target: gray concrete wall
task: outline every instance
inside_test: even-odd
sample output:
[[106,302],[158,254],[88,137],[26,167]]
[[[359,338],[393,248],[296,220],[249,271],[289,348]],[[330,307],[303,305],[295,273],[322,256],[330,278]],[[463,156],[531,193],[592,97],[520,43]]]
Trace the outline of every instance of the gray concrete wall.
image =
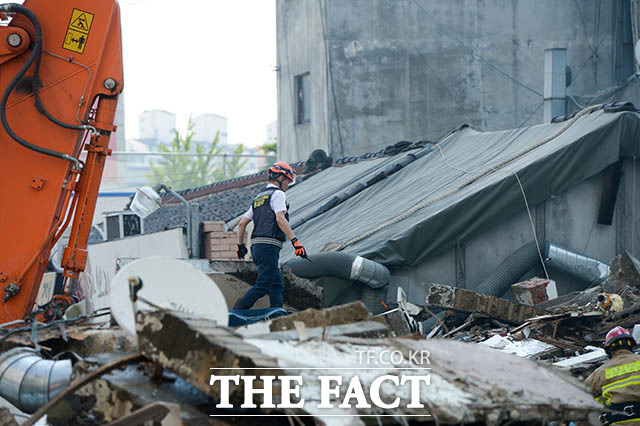
[[[567,47],[568,62],[573,72],[573,82],[567,90],[569,94],[582,94],[614,85],[614,13],[616,2],[602,2],[595,0],[450,0],[278,0],[279,110],[281,157],[288,161],[303,160],[312,149],[329,147],[333,158],[376,151],[400,140],[437,139],[450,129],[462,123],[468,123],[482,130],[504,129],[541,123],[544,61],[544,49],[552,47]],[[293,124],[291,89],[294,74],[311,70],[313,83],[312,120],[309,131]],[[325,56],[320,11],[326,5],[326,33],[329,55]],[[500,71],[528,86],[530,90],[504,76]],[[326,114],[329,122],[325,122],[314,114]],[[592,53],[596,46],[598,54],[595,61]]]
[[[640,159],[635,160],[635,179],[633,159],[624,159],[623,174],[620,182],[613,222],[611,226],[596,224],[602,188],[602,173],[584,181],[569,190],[551,197],[539,206],[532,206],[532,217],[535,224],[544,228],[538,233],[540,244],[547,240],[607,263],[624,249],[636,256],[640,255],[640,214],[634,213],[640,209],[640,196],[637,192],[640,185]],[[420,298],[424,283],[436,282],[473,289],[509,256],[518,249],[535,238],[527,212],[524,210],[508,220],[464,242],[466,284],[457,283],[456,249],[452,249],[412,269],[400,269],[392,271],[392,286],[402,285],[413,303],[422,303]],[[585,284],[560,271],[549,269],[550,278],[556,280],[560,295],[585,288]],[[543,276],[544,272],[540,266],[524,277]],[[387,294],[395,295],[394,287]]]
[[[314,149],[322,149],[329,153],[329,130],[327,104],[327,83],[326,46],[324,42],[323,22],[321,10],[326,6],[323,0],[278,0],[276,4],[277,9],[278,101],[278,124],[279,130],[278,157],[282,160],[292,162],[306,160]],[[311,118],[309,122],[296,125],[295,118],[296,95],[294,80],[296,75],[310,73],[311,91]]]

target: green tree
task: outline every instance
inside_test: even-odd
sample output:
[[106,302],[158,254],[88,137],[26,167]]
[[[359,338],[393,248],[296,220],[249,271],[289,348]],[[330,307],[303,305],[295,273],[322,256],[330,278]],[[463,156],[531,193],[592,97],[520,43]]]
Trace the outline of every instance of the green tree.
[[[273,157],[266,160],[270,160],[267,162],[275,162],[277,158],[277,138],[274,142],[270,143],[266,143],[260,146],[259,148],[263,151],[265,155],[271,155],[272,153]],[[261,171],[263,170],[267,170],[270,166],[270,164],[268,164],[268,165],[262,168]]]
[[[242,170],[247,163],[249,159],[241,157],[223,157],[223,178],[229,179],[240,175]],[[237,155],[241,155],[244,151],[244,147],[241,143],[239,146],[235,148],[232,154]]]
[[277,140],[272,143],[266,143],[259,147],[264,151],[265,155],[271,154],[276,155],[277,155]]
[[219,131],[208,149],[199,142],[192,141],[194,135],[193,130],[194,122],[189,118],[186,132],[182,135],[178,129],[174,129],[174,139],[167,145],[159,144],[159,151],[165,153],[181,153],[202,154],[191,156],[163,156],[156,162],[150,161],[151,172],[147,176],[151,183],[163,183],[172,187],[176,190],[180,190],[202,186],[221,180],[223,176],[223,170],[217,166],[218,162],[217,158],[209,154],[220,155],[222,148],[218,146],[219,142]]

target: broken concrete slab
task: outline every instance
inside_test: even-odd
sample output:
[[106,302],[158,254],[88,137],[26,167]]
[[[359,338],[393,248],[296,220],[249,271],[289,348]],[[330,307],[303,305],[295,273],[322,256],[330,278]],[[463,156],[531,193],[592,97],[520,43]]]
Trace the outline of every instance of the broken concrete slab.
[[18,424],[15,419],[14,415],[12,414],[11,413],[9,409],[5,407],[1,407],[0,410],[0,426],[18,426]]
[[[574,421],[586,420],[590,414],[599,413],[602,406],[593,400],[585,384],[569,375],[534,361],[499,352],[487,347],[445,339],[417,340],[399,338],[398,342],[414,351],[428,350],[432,376],[436,375],[474,395],[476,399],[471,404],[461,407],[449,407],[449,412],[444,414],[456,416],[460,422],[468,422],[467,418],[492,424],[498,424],[508,419],[520,422],[536,419],[570,419]],[[440,411],[448,408],[434,405]]]
[[212,322],[177,312],[137,312],[137,333],[140,351],[144,356],[176,374],[206,394],[216,399],[220,399],[220,383],[213,387],[209,383],[213,368],[226,369],[227,373],[232,370],[234,375],[241,375],[252,368],[277,367],[277,360],[263,354],[256,348],[244,342],[242,338],[228,329],[217,326]]
[[[384,375],[429,377],[429,385],[421,385],[418,399],[423,408],[407,408],[411,393],[401,386],[384,386],[379,388],[382,401],[393,401],[398,397],[399,407],[394,409],[394,413],[413,416],[412,421],[433,421],[436,417],[440,424],[480,423],[499,424],[509,420],[521,422],[569,418],[575,421],[585,420],[590,413],[599,413],[601,406],[593,400],[584,384],[561,372],[526,359],[502,353],[486,347],[449,340],[436,339],[431,341],[402,338],[394,339],[349,339],[349,343],[342,343],[337,339],[331,342],[314,340],[303,342],[279,342],[261,339],[246,340],[267,355],[277,359],[285,374],[302,376],[303,385],[299,395],[307,401],[305,409],[323,421],[323,415],[356,414],[344,409],[317,409],[320,392],[318,376],[328,374],[342,377],[339,395],[343,395],[356,375],[367,395],[375,379]],[[384,353],[396,350],[403,354],[416,353],[427,354],[427,361],[413,362],[406,359],[396,362],[384,362]],[[373,415],[382,413],[375,408],[358,408],[357,415]],[[341,399],[332,397],[331,402],[335,404]]]
[[559,296],[557,298],[541,303],[536,306],[538,309],[556,312],[561,310],[574,309],[578,307],[583,307],[590,304],[594,306],[597,301],[598,294],[602,292],[602,286],[596,286],[585,290],[574,292]]
[[[250,284],[231,275],[215,272],[213,273],[207,273],[208,277],[214,280],[224,297],[228,307],[233,307],[238,300],[242,297],[251,286]],[[260,309],[269,308],[270,306],[269,296],[267,295],[256,301],[252,308],[253,309]]]
[[517,324],[521,323],[529,318],[539,315],[540,311],[530,306],[516,304],[504,299],[485,295],[468,290],[453,287],[446,285],[433,283],[428,286],[425,306],[434,306],[446,309],[452,309],[465,312],[483,312],[495,318]]
[[628,252],[624,252],[611,260],[610,264],[611,272],[605,283],[606,288],[611,288],[613,293],[620,293],[627,287],[640,287],[640,262]]
[[294,321],[302,321],[307,328],[322,327],[334,325],[347,324],[368,320],[371,316],[365,305],[360,301],[356,301],[348,304],[320,310],[310,308],[290,315],[277,318],[271,321],[270,331],[278,331],[294,329]]
[[[318,308],[323,308],[323,289],[310,281],[299,277],[294,274],[289,267],[282,267],[281,270],[285,283],[284,302],[295,309]],[[251,262],[225,261],[216,261],[210,261],[210,267],[218,273],[228,274],[250,285],[254,284],[257,278],[257,268],[255,264]]]
[[533,306],[552,300],[558,297],[558,294],[555,281],[548,279],[534,277],[534,278],[514,284],[511,287],[513,301],[519,304]]
[[298,330],[294,330],[274,331],[267,334],[254,335],[250,338],[285,341],[294,340],[304,340],[321,338],[325,339],[334,338],[339,336],[344,337],[381,338],[389,337],[390,332],[389,328],[385,325],[375,321],[364,321],[350,324],[345,324],[323,327],[305,328],[306,338],[304,339],[300,338]]
[[[179,425],[183,423],[180,417],[180,410],[179,406],[172,404],[171,406],[161,403],[153,403],[137,410],[128,415],[108,424],[107,426],[131,426],[148,423],[163,425]],[[171,419],[167,419],[171,414],[175,416]]]
[[123,353],[136,351],[137,347],[137,343],[134,337],[128,334],[123,330],[119,328],[111,328],[109,329],[92,329],[71,333],[69,339],[68,350],[75,352],[85,357],[100,353],[121,352]]
[[[81,417],[91,417],[94,422],[113,422],[130,415],[136,411],[157,402],[178,405],[181,419],[184,424],[206,424],[211,413],[194,408],[209,406],[215,402],[179,377],[166,373],[161,381],[155,381],[145,374],[140,365],[131,365],[122,370],[116,370],[93,381],[75,392],[73,406],[78,408]],[[108,353],[77,363],[74,369],[74,376],[81,376],[88,373],[93,366],[93,362],[103,363],[112,358]]]

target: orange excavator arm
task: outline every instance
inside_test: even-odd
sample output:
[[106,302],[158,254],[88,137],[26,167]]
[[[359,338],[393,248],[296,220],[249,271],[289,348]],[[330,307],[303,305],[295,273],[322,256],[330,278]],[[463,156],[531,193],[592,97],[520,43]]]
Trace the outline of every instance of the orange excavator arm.
[[[63,256],[62,265],[66,277],[76,277],[86,266],[87,244],[106,158],[110,155],[109,142],[115,129],[114,123],[118,97],[123,87],[122,52],[119,5],[116,0],[26,0],[23,5],[0,3],[0,19],[13,18],[8,25],[0,26],[0,194],[0,294],[1,298],[0,323],[23,318],[30,314],[53,246],[72,219],[71,235]],[[85,161],[80,160],[83,149],[87,151]]]

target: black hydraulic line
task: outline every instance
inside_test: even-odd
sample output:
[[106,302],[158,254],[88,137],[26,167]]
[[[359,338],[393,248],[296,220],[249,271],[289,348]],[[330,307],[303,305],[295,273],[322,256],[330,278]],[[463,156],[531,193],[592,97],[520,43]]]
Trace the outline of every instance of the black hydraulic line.
[[[33,24],[35,31],[35,39],[32,52],[28,59],[7,87],[0,101],[0,120],[5,130],[11,138],[26,148],[42,154],[62,159],[74,163],[78,169],[82,169],[82,163],[76,158],[67,154],[41,147],[30,143],[18,136],[9,125],[6,114],[7,102],[10,95],[27,71],[35,62],[36,66],[34,70],[33,85],[33,89],[36,100],[36,106],[41,113],[44,113],[50,120],[54,117],[50,117],[42,105],[38,105],[38,87],[39,83],[38,74],[42,51],[42,32],[40,24],[36,16],[27,8],[18,4],[0,4],[0,12],[17,13],[24,15]],[[78,126],[64,125],[63,127],[80,130],[86,130],[86,127]]]

